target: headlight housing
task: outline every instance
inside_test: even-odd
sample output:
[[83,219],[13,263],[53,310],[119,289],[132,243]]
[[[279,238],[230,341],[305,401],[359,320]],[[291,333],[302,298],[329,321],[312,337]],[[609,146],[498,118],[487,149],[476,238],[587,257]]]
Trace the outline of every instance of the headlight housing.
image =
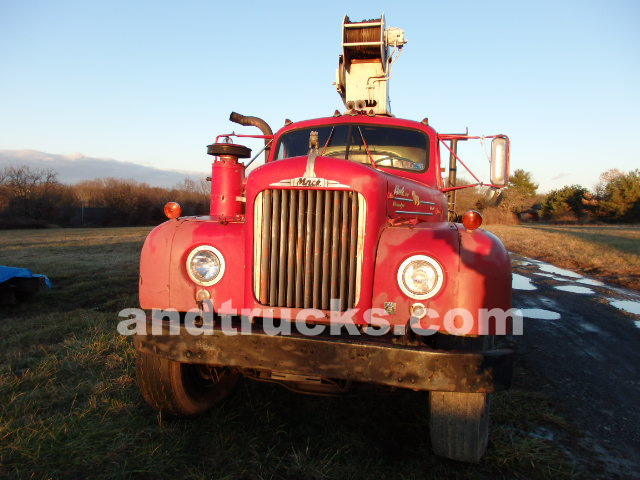
[[225,261],[220,251],[214,247],[209,245],[202,245],[193,249],[189,255],[186,262],[186,269],[189,276],[196,284],[203,286],[210,286],[215,284],[220,281],[225,271]]
[[400,265],[397,276],[397,280],[400,288],[406,295],[413,299],[420,300],[431,298],[439,292],[444,282],[444,273],[442,268],[436,260],[426,255],[415,255],[408,258]]

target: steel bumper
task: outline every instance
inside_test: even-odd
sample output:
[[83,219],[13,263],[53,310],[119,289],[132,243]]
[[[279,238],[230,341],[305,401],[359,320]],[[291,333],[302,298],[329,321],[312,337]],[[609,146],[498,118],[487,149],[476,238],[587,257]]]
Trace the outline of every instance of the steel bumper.
[[502,349],[479,352],[440,351],[427,348],[398,345],[364,336],[358,337],[316,337],[297,335],[270,335],[255,332],[250,335],[229,335],[218,329],[213,329],[202,335],[193,336],[180,326],[180,334],[170,335],[167,327],[163,327],[163,335],[134,335],[134,346],[139,351],[164,357],[179,362],[215,365],[348,380],[421,390],[469,392],[490,392],[509,388],[512,374],[513,350]]

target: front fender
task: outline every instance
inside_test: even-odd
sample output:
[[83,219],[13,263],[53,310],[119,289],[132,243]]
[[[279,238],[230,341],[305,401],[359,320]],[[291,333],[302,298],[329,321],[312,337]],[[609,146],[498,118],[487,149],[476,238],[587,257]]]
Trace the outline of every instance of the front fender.
[[171,248],[174,236],[179,224],[178,220],[170,220],[158,226],[151,231],[146,238],[141,252],[140,263],[139,290],[139,302],[142,308],[167,308],[170,289],[169,274],[171,255]]
[[[221,307],[226,301],[231,301],[231,308],[242,308],[244,296],[244,223],[223,223],[213,220],[209,217],[188,217],[177,221],[166,222],[152,231],[145,243],[141,256],[140,297],[141,307],[145,309],[165,309],[172,308],[183,312],[198,307],[196,296],[197,290],[208,290],[215,311],[226,313]],[[225,273],[219,282],[209,287],[203,287],[196,284],[189,278],[185,267],[187,258],[192,249],[200,245],[211,245],[217,248],[223,255],[226,265]]]
[[[469,334],[495,334],[497,317],[492,317],[485,323],[481,320],[479,312],[483,309],[491,310],[496,309],[505,312],[512,308],[512,286],[510,258],[506,249],[500,240],[493,234],[485,230],[470,231],[458,224],[460,240],[460,263],[458,279],[458,289],[455,301],[458,308],[463,308],[471,312],[475,318],[474,328]],[[504,323],[505,333],[510,332],[512,327],[510,318],[505,318]],[[432,307],[446,311],[447,305],[443,304]]]
[[410,308],[417,300],[412,299],[403,293],[397,282],[397,272],[402,262],[412,255],[425,254],[430,256],[439,262],[443,269],[445,278],[442,288],[434,299],[444,296],[448,297],[456,291],[457,286],[456,282],[459,263],[459,238],[457,229],[454,224],[443,222],[439,223],[420,223],[414,227],[404,226],[388,226],[382,232],[378,246],[375,269],[372,308],[384,308],[386,304],[395,304],[395,313],[390,313],[384,318],[392,325],[405,325],[410,317]]
[[[507,311],[511,306],[511,267],[506,249],[497,237],[483,230],[468,231],[461,224],[444,223],[422,223],[412,228],[407,226],[398,227],[388,226],[382,233],[379,244],[374,277],[373,308],[384,308],[386,304],[395,304],[395,313],[388,314],[385,318],[391,325],[404,325],[410,320],[410,307],[418,301],[406,296],[398,286],[397,273],[402,262],[412,255],[425,254],[437,260],[443,268],[445,278],[442,288],[434,297],[420,302],[438,314],[437,319],[425,318],[422,323],[436,330],[444,330],[444,317],[451,309],[460,308],[469,311],[474,319],[472,328],[467,334],[495,333],[493,319],[484,325],[479,316],[481,309],[499,308]],[[508,321],[507,330],[511,327]]]

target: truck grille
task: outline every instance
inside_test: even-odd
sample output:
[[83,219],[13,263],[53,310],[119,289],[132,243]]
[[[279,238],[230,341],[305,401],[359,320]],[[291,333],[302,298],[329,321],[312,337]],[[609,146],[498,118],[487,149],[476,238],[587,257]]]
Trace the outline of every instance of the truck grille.
[[260,192],[256,198],[254,216],[254,294],[262,305],[280,307],[330,309],[330,299],[339,299],[339,310],[344,311],[355,306],[359,299],[366,209],[364,197],[355,191],[324,190],[272,189]]

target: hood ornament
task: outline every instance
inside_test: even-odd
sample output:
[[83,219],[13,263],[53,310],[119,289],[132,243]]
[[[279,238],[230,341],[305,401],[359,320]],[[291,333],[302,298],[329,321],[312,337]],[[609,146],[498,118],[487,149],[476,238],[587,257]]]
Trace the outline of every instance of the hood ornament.
[[309,141],[309,150],[306,168],[303,178],[313,178],[317,177],[315,170],[315,164],[316,158],[318,154],[318,131],[311,131]]
[[271,187],[287,187],[310,188],[328,188],[328,187],[348,189],[352,187],[340,183],[336,181],[318,177],[315,171],[315,165],[316,159],[319,153],[318,148],[319,143],[317,131],[311,131],[309,139],[309,151],[305,171],[302,177],[298,177],[284,180],[270,184]]

